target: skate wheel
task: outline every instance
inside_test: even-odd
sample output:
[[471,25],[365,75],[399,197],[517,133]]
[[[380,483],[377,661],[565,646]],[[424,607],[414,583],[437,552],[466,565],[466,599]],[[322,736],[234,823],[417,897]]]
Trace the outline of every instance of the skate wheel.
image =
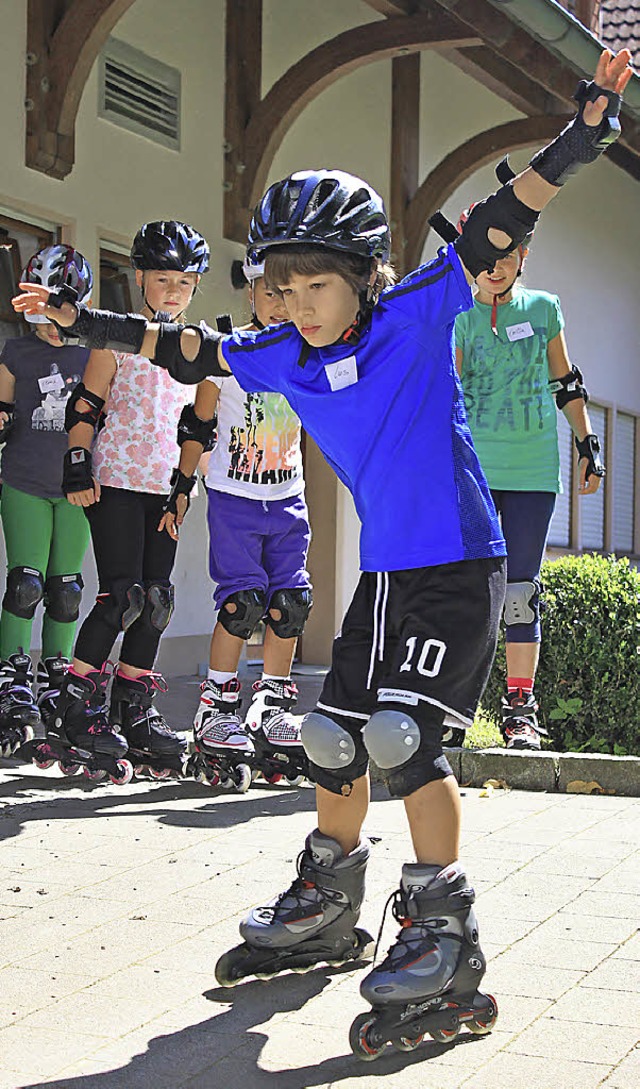
[[42,770],[47,770],[51,768],[56,762],[55,760],[51,759],[46,760],[34,759],[33,763],[34,763],[36,767]]
[[152,779],[159,780],[165,780],[171,777],[171,769],[158,769],[149,767],[149,772]]
[[[433,1040],[438,1043],[449,1043],[456,1039],[460,1030],[460,1025],[457,1019],[457,1015],[454,1015],[451,1029],[441,1029],[433,1028],[428,1031]],[[443,1003],[438,1012],[448,1009],[455,1011],[459,1008],[456,1003],[448,1002],[450,1003]]]
[[252,769],[251,774],[252,782],[254,782],[260,777],[261,773],[258,769]]
[[416,1049],[422,1042],[424,1038],[424,1034],[420,1034],[415,1037],[407,1037],[403,1036],[396,1040],[391,1041],[393,1047],[396,1051],[403,1052],[410,1052]]
[[118,760],[117,762],[118,774],[109,776],[112,783],[116,785],[125,785],[129,783],[133,777],[133,765],[127,760]]
[[484,1035],[490,1033],[496,1023],[498,1016],[498,1008],[497,1003],[494,997],[490,995],[482,995],[481,997],[487,999],[488,1003],[487,1007],[477,1013],[474,1019],[467,1022],[467,1026],[470,1032],[477,1035]]
[[248,791],[252,781],[251,774],[251,768],[247,765],[238,765],[236,772],[236,776],[237,776],[235,785],[238,793],[243,794]]
[[58,766],[61,772],[66,776],[72,776],[76,775],[79,771],[82,766],[78,763],[67,763],[60,761]]
[[305,775],[299,775],[291,778],[287,776],[287,782],[289,786],[293,787],[297,787],[303,784],[305,780]]
[[233,789],[235,784],[233,779],[229,776],[225,775],[220,777],[219,784],[223,790],[229,791]]
[[349,1041],[353,1054],[362,1060],[367,1062],[376,1060],[386,1048],[386,1042],[376,1031],[376,1015],[369,1012],[358,1015],[352,1023],[349,1033]]
[[104,781],[107,777],[107,773],[102,769],[95,769],[93,770],[85,766],[83,769],[84,776],[92,782],[97,783]]
[[232,987],[242,980],[248,973],[242,970],[251,957],[251,953],[246,947],[241,945],[233,948],[221,956],[215,966],[215,979],[221,987]]
[[281,781],[283,777],[282,773],[272,773],[274,774],[265,777],[267,783],[274,785]]
[[206,782],[210,787],[217,787],[221,782],[219,774],[215,771],[211,771],[208,775],[204,773],[204,777],[202,781]]

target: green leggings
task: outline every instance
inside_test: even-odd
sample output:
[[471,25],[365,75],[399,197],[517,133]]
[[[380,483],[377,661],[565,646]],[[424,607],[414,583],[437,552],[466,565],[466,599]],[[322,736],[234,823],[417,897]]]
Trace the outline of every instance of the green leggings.
[[[0,515],[4,533],[8,571],[17,566],[33,567],[46,577],[79,573],[89,540],[89,525],[83,509],[72,505],[65,499],[43,499],[15,489],[4,483],[0,503]],[[4,608],[0,614],[0,657],[4,660],[21,647],[28,653],[31,646],[32,620],[19,618]],[[64,623],[53,620],[45,609],[42,632],[42,658],[61,654],[70,659],[77,625],[76,621]]]

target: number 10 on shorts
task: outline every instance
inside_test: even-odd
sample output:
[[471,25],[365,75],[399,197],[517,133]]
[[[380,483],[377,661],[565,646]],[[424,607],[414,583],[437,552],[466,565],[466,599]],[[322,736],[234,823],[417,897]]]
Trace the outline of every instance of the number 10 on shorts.
[[[415,668],[421,676],[434,677],[439,674],[444,656],[447,649],[446,644],[440,640],[430,638],[423,642]],[[406,640],[407,655],[405,660],[400,668],[400,672],[411,671],[414,667],[414,659],[419,638],[414,636]]]

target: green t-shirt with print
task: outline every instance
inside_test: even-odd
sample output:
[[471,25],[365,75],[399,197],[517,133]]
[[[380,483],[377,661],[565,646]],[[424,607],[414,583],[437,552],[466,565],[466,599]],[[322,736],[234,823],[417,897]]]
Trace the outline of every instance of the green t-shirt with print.
[[463,353],[462,382],[469,425],[479,459],[490,486],[493,490],[562,492],[559,461],[556,404],[549,387],[547,344],[563,329],[564,323],[558,296],[519,287],[514,290],[512,300],[497,307],[497,336],[491,329],[491,305],[475,302],[473,308],[457,316],[455,328],[456,345]]

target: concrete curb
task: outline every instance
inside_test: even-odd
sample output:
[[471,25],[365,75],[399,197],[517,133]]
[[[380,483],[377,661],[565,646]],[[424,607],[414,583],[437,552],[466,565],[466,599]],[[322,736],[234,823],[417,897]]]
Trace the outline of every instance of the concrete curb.
[[[555,793],[609,794],[619,796],[640,797],[640,757],[628,756],[623,757],[599,754],[517,751],[498,748],[479,750],[463,748],[444,749],[460,786],[482,787],[490,779],[504,783],[508,788]],[[372,781],[382,781],[382,774],[379,769],[372,766]]]

